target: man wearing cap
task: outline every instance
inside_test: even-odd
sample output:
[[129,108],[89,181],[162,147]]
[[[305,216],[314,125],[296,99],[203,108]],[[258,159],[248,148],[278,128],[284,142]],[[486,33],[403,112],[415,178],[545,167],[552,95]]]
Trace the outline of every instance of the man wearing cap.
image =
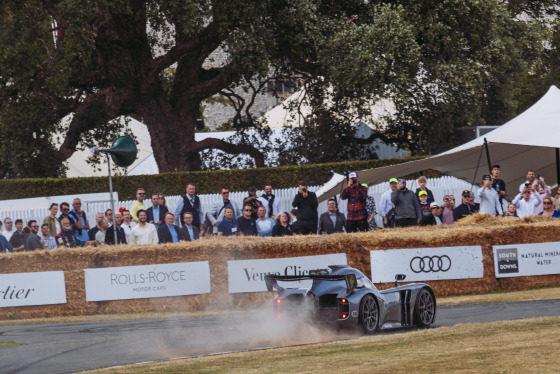
[[420,209],[422,216],[425,216],[430,214],[430,203],[428,203],[428,193],[425,191],[421,190],[417,193],[419,201]]
[[248,190],[248,197],[246,197],[243,201],[243,205],[248,204],[251,206],[252,211],[251,216],[254,220],[258,219],[258,208],[263,205],[261,201],[259,199],[256,193],[257,189],[254,187],[249,187]]
[[380,204],[379,213],[383,220],[383,224],[385,228],[390,228],[395,227],[395,218],[394,205],[391,200],[391,193],[397,189],[398,179],[394,178],[389,179],[390,190],[383,193],[380,200]]
[[406,186],[406,180],[402,176],[398,181],[396,190],[391,193],[391,200],[395,206],[396,220],[395,227],[402,227],[415,226],[419,224],[422,217],[418,200],[414,192],[410,191]]
[[470,202],[471,194],[470,190],[464,190],[462,193],[462,204],[456,207],[454,211],[454,220],[457,221],[469,215],[476,213],[476,206]]
[[442,223],[440,216],[441,216],[441,207],[436,202],[432,202],[430,205],[430,214],[423,216],[420,223],[421,226],[434,225],[441,225]]
[[478,195],[480,199],[480,208],[479,212],[482,214],[490,214],[496,216],[503,214],[503,210],[499,200],[498,193],[494,190],[492,186],[493,182],[490,174],[485,174],[482,179],[482,183],[481,187],[478,191]]
[[368,230],[367,213],[366,206],[368,189],[360,184],[357,173],[352,171],[349,176],[348,184],[340,196],[340,200],[348,200],[348,208],[347,215],[346,230],[348,233],[360,231],[364,232]]
[[318,214],[317,210],[318,204],[316,193],[308,190],[307,182],[301,180],[298,184],[298,191],[292,203],[292,206],[297,209],[297,228],[302,235],[313,234],[317,234],[318,222]]

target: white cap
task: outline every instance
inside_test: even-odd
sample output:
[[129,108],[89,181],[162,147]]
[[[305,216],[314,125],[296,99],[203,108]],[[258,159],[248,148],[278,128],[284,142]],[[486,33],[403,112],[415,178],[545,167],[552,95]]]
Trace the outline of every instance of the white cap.
[[356,178],[357,180],[358,176],[356,172],[352,172],[349,174],[349,178],[352,179]]

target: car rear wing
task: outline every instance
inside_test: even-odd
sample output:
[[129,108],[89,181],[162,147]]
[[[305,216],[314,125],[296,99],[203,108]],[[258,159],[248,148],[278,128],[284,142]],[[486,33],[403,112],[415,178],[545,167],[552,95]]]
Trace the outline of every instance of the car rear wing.
[[291,281],[314,280],[321,280],[334,281],[345,280],[348,292],[353,290],[357,282],[355,274],[352,273],[344,275],[329,275],[322,272],[314,271],[310,271],[310,275],[296,276],[291,276],[273,275],[271,274],[265,275],[265,281],[267,288],[269,292],[275,289],[279,291],[285,289],[277,284],[278,281]]

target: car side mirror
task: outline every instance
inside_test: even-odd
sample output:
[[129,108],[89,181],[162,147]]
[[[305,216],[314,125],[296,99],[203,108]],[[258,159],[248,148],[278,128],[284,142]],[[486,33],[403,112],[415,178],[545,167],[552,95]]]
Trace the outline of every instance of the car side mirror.
[[395,287],[398,287],[398,282],[401,281],[405,280],[406,279],[406,275],[404,274],[396,274],[395,277]]

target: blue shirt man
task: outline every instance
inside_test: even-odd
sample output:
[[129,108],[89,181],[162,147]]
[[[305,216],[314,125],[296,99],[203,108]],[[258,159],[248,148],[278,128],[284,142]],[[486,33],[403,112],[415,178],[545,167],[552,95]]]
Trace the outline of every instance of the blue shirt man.
[[82,204],[80,198],[75,198],[72,205],[73,207],[69,214],[74,220],[75,232],[76,237],[81,241],[85,242],[89,240],[89,236],[88,232],[90,228],[85,211],[81,210]]
[[224,210],[224,218],[218,225],[218,236],[233,236],[238,235],[238,228],[237,221],[233,219],[233,209],[230,207],[226,207]]

